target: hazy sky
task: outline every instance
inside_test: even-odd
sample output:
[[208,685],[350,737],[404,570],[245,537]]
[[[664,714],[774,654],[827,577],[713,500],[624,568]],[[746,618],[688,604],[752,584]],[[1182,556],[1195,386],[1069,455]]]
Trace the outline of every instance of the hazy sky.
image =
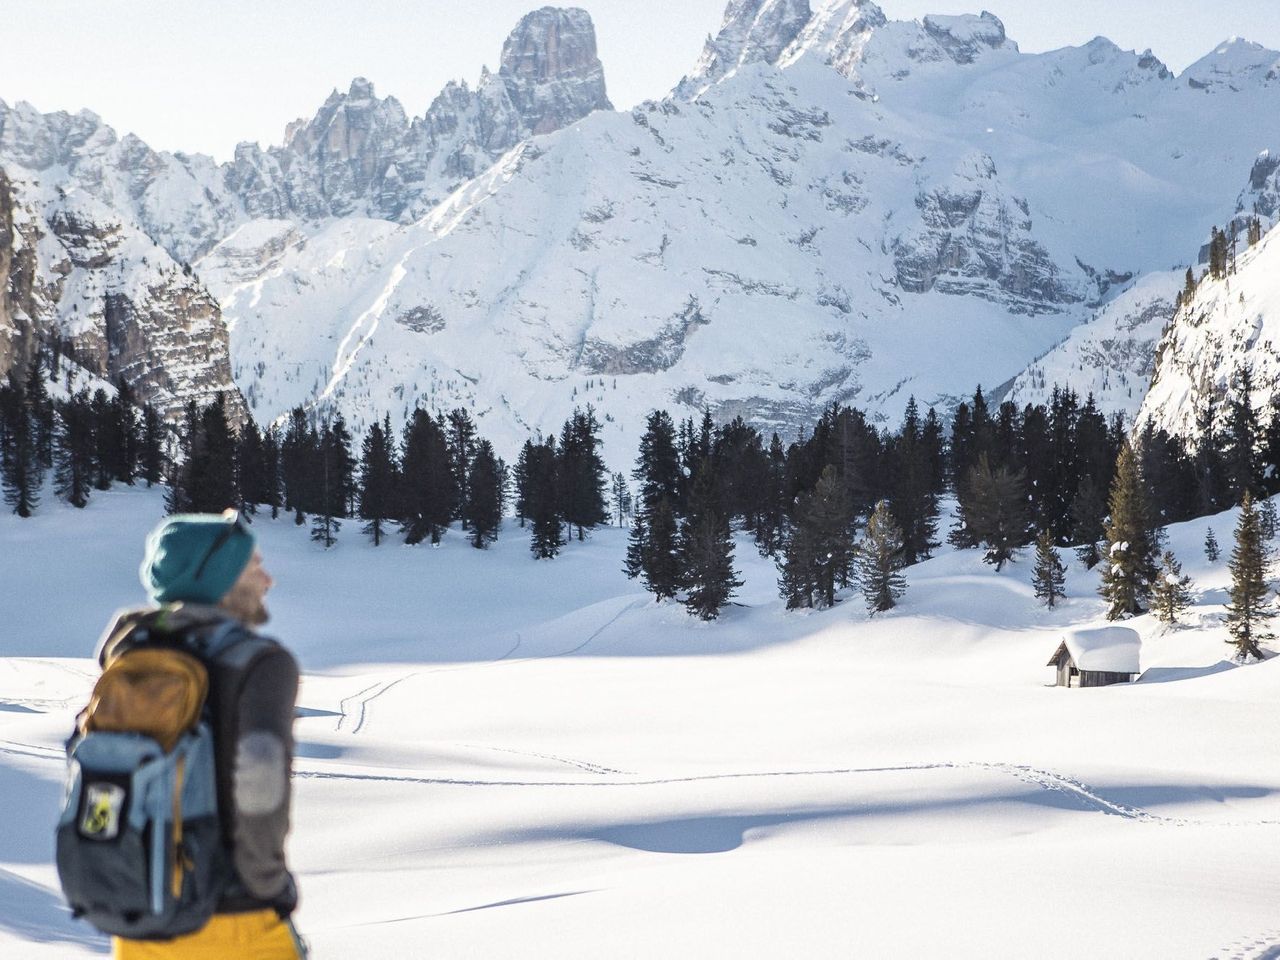
[[[312,114],[333,87],[345,90],[354,76],[368,76],[380,95],[394,94],[411,114],[422,114],[446,80],[477,81],[482,64],[496,69],[503,39],[521,16],[537,5],[531,0],[180,0],[4,0],[4,52],[0,60],[0,100],[27,100],[43,111],[93,109],[121,133],[133,131],[157,149],[200,151],[226,160],[239,140],[279,143],[287,121]],[[1125,49],[1151,49],[1177,72],[1236,34],[1280,50],[1280,0],[986,0],[1024,51],[1042,51],[1106,35]],[[695,62],[705,36],[718,30],[726,0],[575,0],[593,15],[610,98],[620,108],[665,94]],[[881,0],[887,16],[906,20],[932,13],[980,12],[982,4],[947,0]]]

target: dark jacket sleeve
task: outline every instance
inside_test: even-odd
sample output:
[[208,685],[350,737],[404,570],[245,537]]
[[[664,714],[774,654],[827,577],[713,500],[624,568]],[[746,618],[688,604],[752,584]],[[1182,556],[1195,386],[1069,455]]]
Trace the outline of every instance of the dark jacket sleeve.
[[292,729],[299,678],[298,666],[291,655],[281,647],[257,659],[242,687],[238,707],[238,738],[234,753],[232,787],[235,868],[245,886],[254,897],[279,904],[285,913],[292,909],[295,896],[293,881],[287,870],[283,846],[290,826],[291,785],[290,778],[294,748]]

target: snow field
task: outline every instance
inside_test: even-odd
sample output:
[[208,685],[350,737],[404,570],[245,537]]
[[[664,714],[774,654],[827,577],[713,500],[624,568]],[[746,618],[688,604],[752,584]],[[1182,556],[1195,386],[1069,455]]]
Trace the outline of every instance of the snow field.
[[[902,607],[869,621],[857,596],[828,612],[786,613],[776,596],[775,569],[740,538],[737,558],[747,586],[719,623],[694,622],[676,605],[658,605],[619,572],[626,531],[603,530],[549,563],[529,559],[526,536],[510,522],[493,551],[473,551],[454,530],[440,547],[368,546],[351,522],[327,556],[287,519],[256,524],[267,566],[276,577],[271,630],[296,650],[303,665],[291,857],[304,893],[298,923],[320,957],[817,957],[937,955],[953,957],[1265,957],[1280,946],[1273,896],[1280,874],[1280,752],[1271,736],[1280,660],[1235,668],[1220,620],[1227,571],[1204,561],[1201,543],[1210,524],[1226,548],[1235,521],[1229,514],[1172,527],[1171,542],[1199,596],[1185,627],[1166,630],[1145,617],[1128,622],[1144,635],[1142,683],[1089,690],[1057,690],[1047,661],[1065,628],[1101,623],[1095,576],[1070,563],[1065,604],[1046,612],[1032,596],[1030,553],[998,576],[972,552],[946,552],[910,570]],[[142,537],[163,511],[159,493],[116,489],[76,513],[46,499],[36,519],[0,518],[6,589],[0,619],[0,956],[65,957],[99,954],[106,948],[59,905],[50,832],[61,790],[61,742],[96,673],[87,656],[111,609],[134,602]]]

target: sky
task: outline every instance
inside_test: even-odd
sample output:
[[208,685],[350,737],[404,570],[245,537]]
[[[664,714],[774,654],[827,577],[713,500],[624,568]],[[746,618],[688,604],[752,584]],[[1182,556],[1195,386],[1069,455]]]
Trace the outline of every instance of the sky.
[[[531,0],[359,0],[216,0],[4,0],[4,55],[0,59],[0,99],[10,104],[24,99],[43,111],[91,109],[122,133],[133,132],[157,149],[206,153],[227,160],[240,140],[279,144],[288,121],[313,114],[332,89],[346,90],[355,75],[373,80],[378,95],[395,95],[411,115],[421,115],[444,84],[453,78],[475,84],[483,64],[496,69],[503,40],[519,18],[537,5]],[[1280,1],[1234,0],[1230,3],[1176,0],[986,0],[1024,51],[1037,52],[1107,36],[1125,49],[1152,50],[1177,73],[1231,36],[1242,36],[1280,50]],[[593,15],[609,94],[618,109],[664,95],[695,63],[706,35],[718,31],[726,0],[576,0]],[[881,7],[891,19],[912,19],[931,13],[978,13],[985,1],[883,0]]]

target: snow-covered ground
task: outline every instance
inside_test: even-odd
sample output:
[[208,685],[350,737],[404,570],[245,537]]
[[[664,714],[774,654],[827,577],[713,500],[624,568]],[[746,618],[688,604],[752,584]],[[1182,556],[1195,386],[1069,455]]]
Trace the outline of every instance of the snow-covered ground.
[[[856,598],[823,613],[786,613],[776,595],[774,567],[740,541],[741,600],[716,624],[693,622],[678,605],[657,605],[619,572],[626,533],[607,529],[550,563],[529,559],[526,537],[509,526],[493,551],[475,552],[454,532],[440,548],[366,545],[351,523],[327,556],[288,520],[257,523],[267,564],[277,578],[272,630],[296,650],[304,666],[291,855],[304,895],[298,922],[319,957],[990,957],[1261,958],[1280,952],[1280,746],[1274,733],[1280,661],[1233,667],[1221,622],[1226,562],[1208,566],[1201,547],[1207,525],[1228,545],[1234,520],[1227,515],[1173,527],[1170,544],[1194,578],[1199,600],[1185,627],[1168,631],[1141,617],[1143,681],[1131,686],[1062,690],[1047,665],[1065,627],[1101,623],[1095,576],[1071,563],[1066,603],[1049,613],[1033,599],[1029,556],[997,575],[972,552],[944,554],[910,570],[902,607],[870,621]],[[34,520],[0,519],[0,957],[72,958],[106,953],[107,943],[68,917],[58,894],[50,850],[62,775],[61,743],[95,676],[89,652],[110,611],[139,599],[135,572],[143,536],[163,510],[158,492],[115,489],[77,513],[47,500]]]

